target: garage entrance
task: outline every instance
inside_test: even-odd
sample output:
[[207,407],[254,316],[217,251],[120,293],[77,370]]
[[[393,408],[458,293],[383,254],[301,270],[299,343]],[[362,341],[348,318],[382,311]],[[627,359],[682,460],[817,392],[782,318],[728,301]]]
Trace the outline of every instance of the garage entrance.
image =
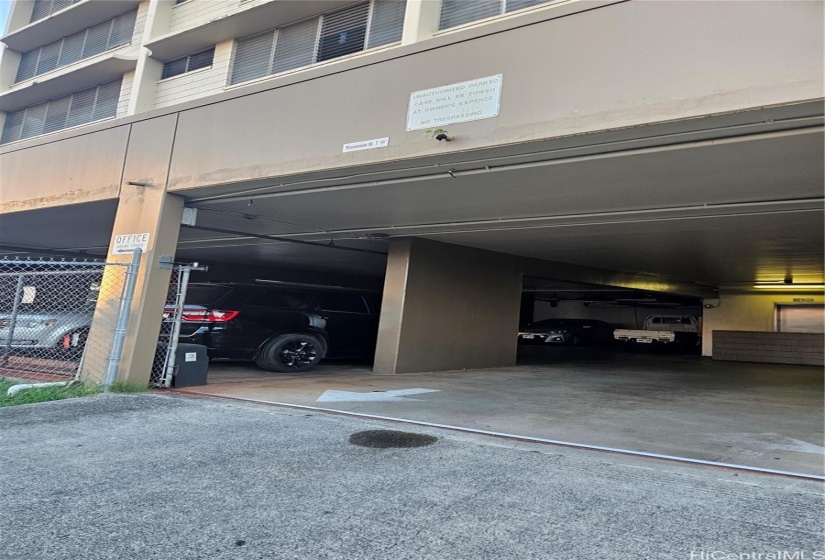
[[374,375],[367,364],[329,363],[303,376],[271,375],[243,364],[212,364],[209,386],[189,388],[190,393],[314,408],[573,443],[818,476],[823,476],[823,382],[819,367],[717,362],[695,356],[592,352],[584,348],[552,348],[553,355],[528,347],[520,352],[520,366],[510,368],[399,375]]

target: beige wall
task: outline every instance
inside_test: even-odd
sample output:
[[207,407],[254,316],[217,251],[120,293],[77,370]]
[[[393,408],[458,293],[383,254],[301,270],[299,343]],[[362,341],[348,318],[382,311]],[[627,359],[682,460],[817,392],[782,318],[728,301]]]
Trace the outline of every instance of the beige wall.
[[128,144],[129,126],[118,126],[53,142],[42,144],[35,149],[7,151],[0,156],[0,212],[8,212],[117,198],[119,194],[123,164]]
[[[363,67],[182,112],[169,186],[175,190],[207,185],[471,149],[813,98],[822,96],[821,7],[813,3],[748,2],[632,2],[613,5],[433,49]],[[456,139],[448,145],[429,141],[421,131],[405,132],[405,116],[410,92],[500,73],[504,74],[500,117],[447,126]],[[390,136],[389,148],[341,154],[343,143]],[[432,44],[462,37],[457,31],[432,40]],[[272,86],[288,82],[273,79]],[[427,42],[412,46],[423,49]]]
[[242,1],[190,0],[190,1],[173,6],[167,33],[174,33],[202,25],[219,18],[223,18],[238,12],[246,10],[271,0],[248,0]]
[[[183,104],[170,169],[170,190],[174,190],[425,156],[776,104],[790,103],[822,96],[822,4],[811,2],[687,2],[626,2],[557,17],[563,7],[538,10],[488,24],[441,33],[428,41],[361,55]],[[72,164],[87,170],[112,165],[110,147],[92,148],[103,137],[90,131],[119,125],[120,120],[1,146],[3,199],[45,204],[41,185],[50,184],[54,166],[32,165],[69,150]],[[500,73],[504,75],[500,117],[448,126],[455,140],[448,144],[430,141],[421,131],[405,132],[405,115],[410,92]],[[390,136],[388,148],[341,154],[343,143]],[[582,10],[600,4],[583,2],[568,4]],[[56,148],[50,142],[72,136]]]
[[797,293],[784,291],[765,294],[749,294],[726,292],[720,294],[720,306],[704,309],[703,320],[703,344],[702,355],[711,356],[713,351],[712,340],[712,331],[716,330],[739,331],[765,331],[770,332],[775,330],[775,305],[780,304],[794,304],[794,298],[812,298],[814,303],[825,303],[825,297],[820,293],[801,292]]
[[157,83],[155,103],[155,108],[163,108],[222,91],[227,82],[227,78],[232,54],[233,41],[226,41],[216,45],[212,65],[209,67],[162,80]]

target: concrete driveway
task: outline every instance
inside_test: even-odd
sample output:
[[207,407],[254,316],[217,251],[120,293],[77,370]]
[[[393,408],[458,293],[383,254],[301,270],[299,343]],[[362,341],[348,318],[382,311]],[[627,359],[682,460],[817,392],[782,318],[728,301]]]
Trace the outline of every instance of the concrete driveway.
[[350,444],[351,436],[365,431],[399,427],[388,423],[277,407],[149,394],[145,395],[108,395],[0,409],[0,493],[0,557],[4,560],[448,560],[605,559],[708,560],[712,558],[780,558],[820,558],[822,553],[822,483],[510,441],[415,426],[410,430],[439,438],[431,445],[414,448],[372,448]]
[[315,371],[299,376],[266,373],[245,364],[212,364],[207,386],[185,389],[192,393],[304,406],[598,446],[823,476],[823,378],[821,367],[719,362],[693,356],[601,351],[585,348],[565,349],[528,347],[522,350],[518,366],[510,368],[385,376],[372,374],[368,364],[327,363]]

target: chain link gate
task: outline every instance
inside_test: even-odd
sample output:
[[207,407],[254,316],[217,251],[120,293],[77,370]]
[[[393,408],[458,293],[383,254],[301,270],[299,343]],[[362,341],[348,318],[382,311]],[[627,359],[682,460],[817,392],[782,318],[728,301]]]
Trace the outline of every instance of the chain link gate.
[[[132,263],[113,263],[100,260],[72,260],[52,258],[0,258],[0,378],[28,383],[70,382],[78,379],[83,371],[83,377],[91,382],[108,383],[119,362],[129,305],[139,264],[140,254],[136,253]],[[86,344],[91,334],[102,342],[89,349]]]
[[192,270],[204,271],[207,267],[199,266],[197,262],[190,264],[174,264],[167,294],[162,323],[158,338],[158,342],[150,378],[150,385],[154,387],[170,387],[177,370],[176,358],[177,348],[190,274]]

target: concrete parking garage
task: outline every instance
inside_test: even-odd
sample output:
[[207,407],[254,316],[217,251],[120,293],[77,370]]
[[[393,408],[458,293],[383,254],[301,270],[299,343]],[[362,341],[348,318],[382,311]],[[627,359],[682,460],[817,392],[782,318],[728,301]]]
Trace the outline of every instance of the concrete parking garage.
[[819,367],[744,363],[717,362],[695,356],[601,351],[585,348],[566,349],[522,348],[518,367],[419,374],[375,375],[368,364],[332,363],[299,377],[266,373],[244,364],[212,364],[208,386],[184,389],[187,393],[306,407],[544,439],[819,476],[823,476],[823,379]]

